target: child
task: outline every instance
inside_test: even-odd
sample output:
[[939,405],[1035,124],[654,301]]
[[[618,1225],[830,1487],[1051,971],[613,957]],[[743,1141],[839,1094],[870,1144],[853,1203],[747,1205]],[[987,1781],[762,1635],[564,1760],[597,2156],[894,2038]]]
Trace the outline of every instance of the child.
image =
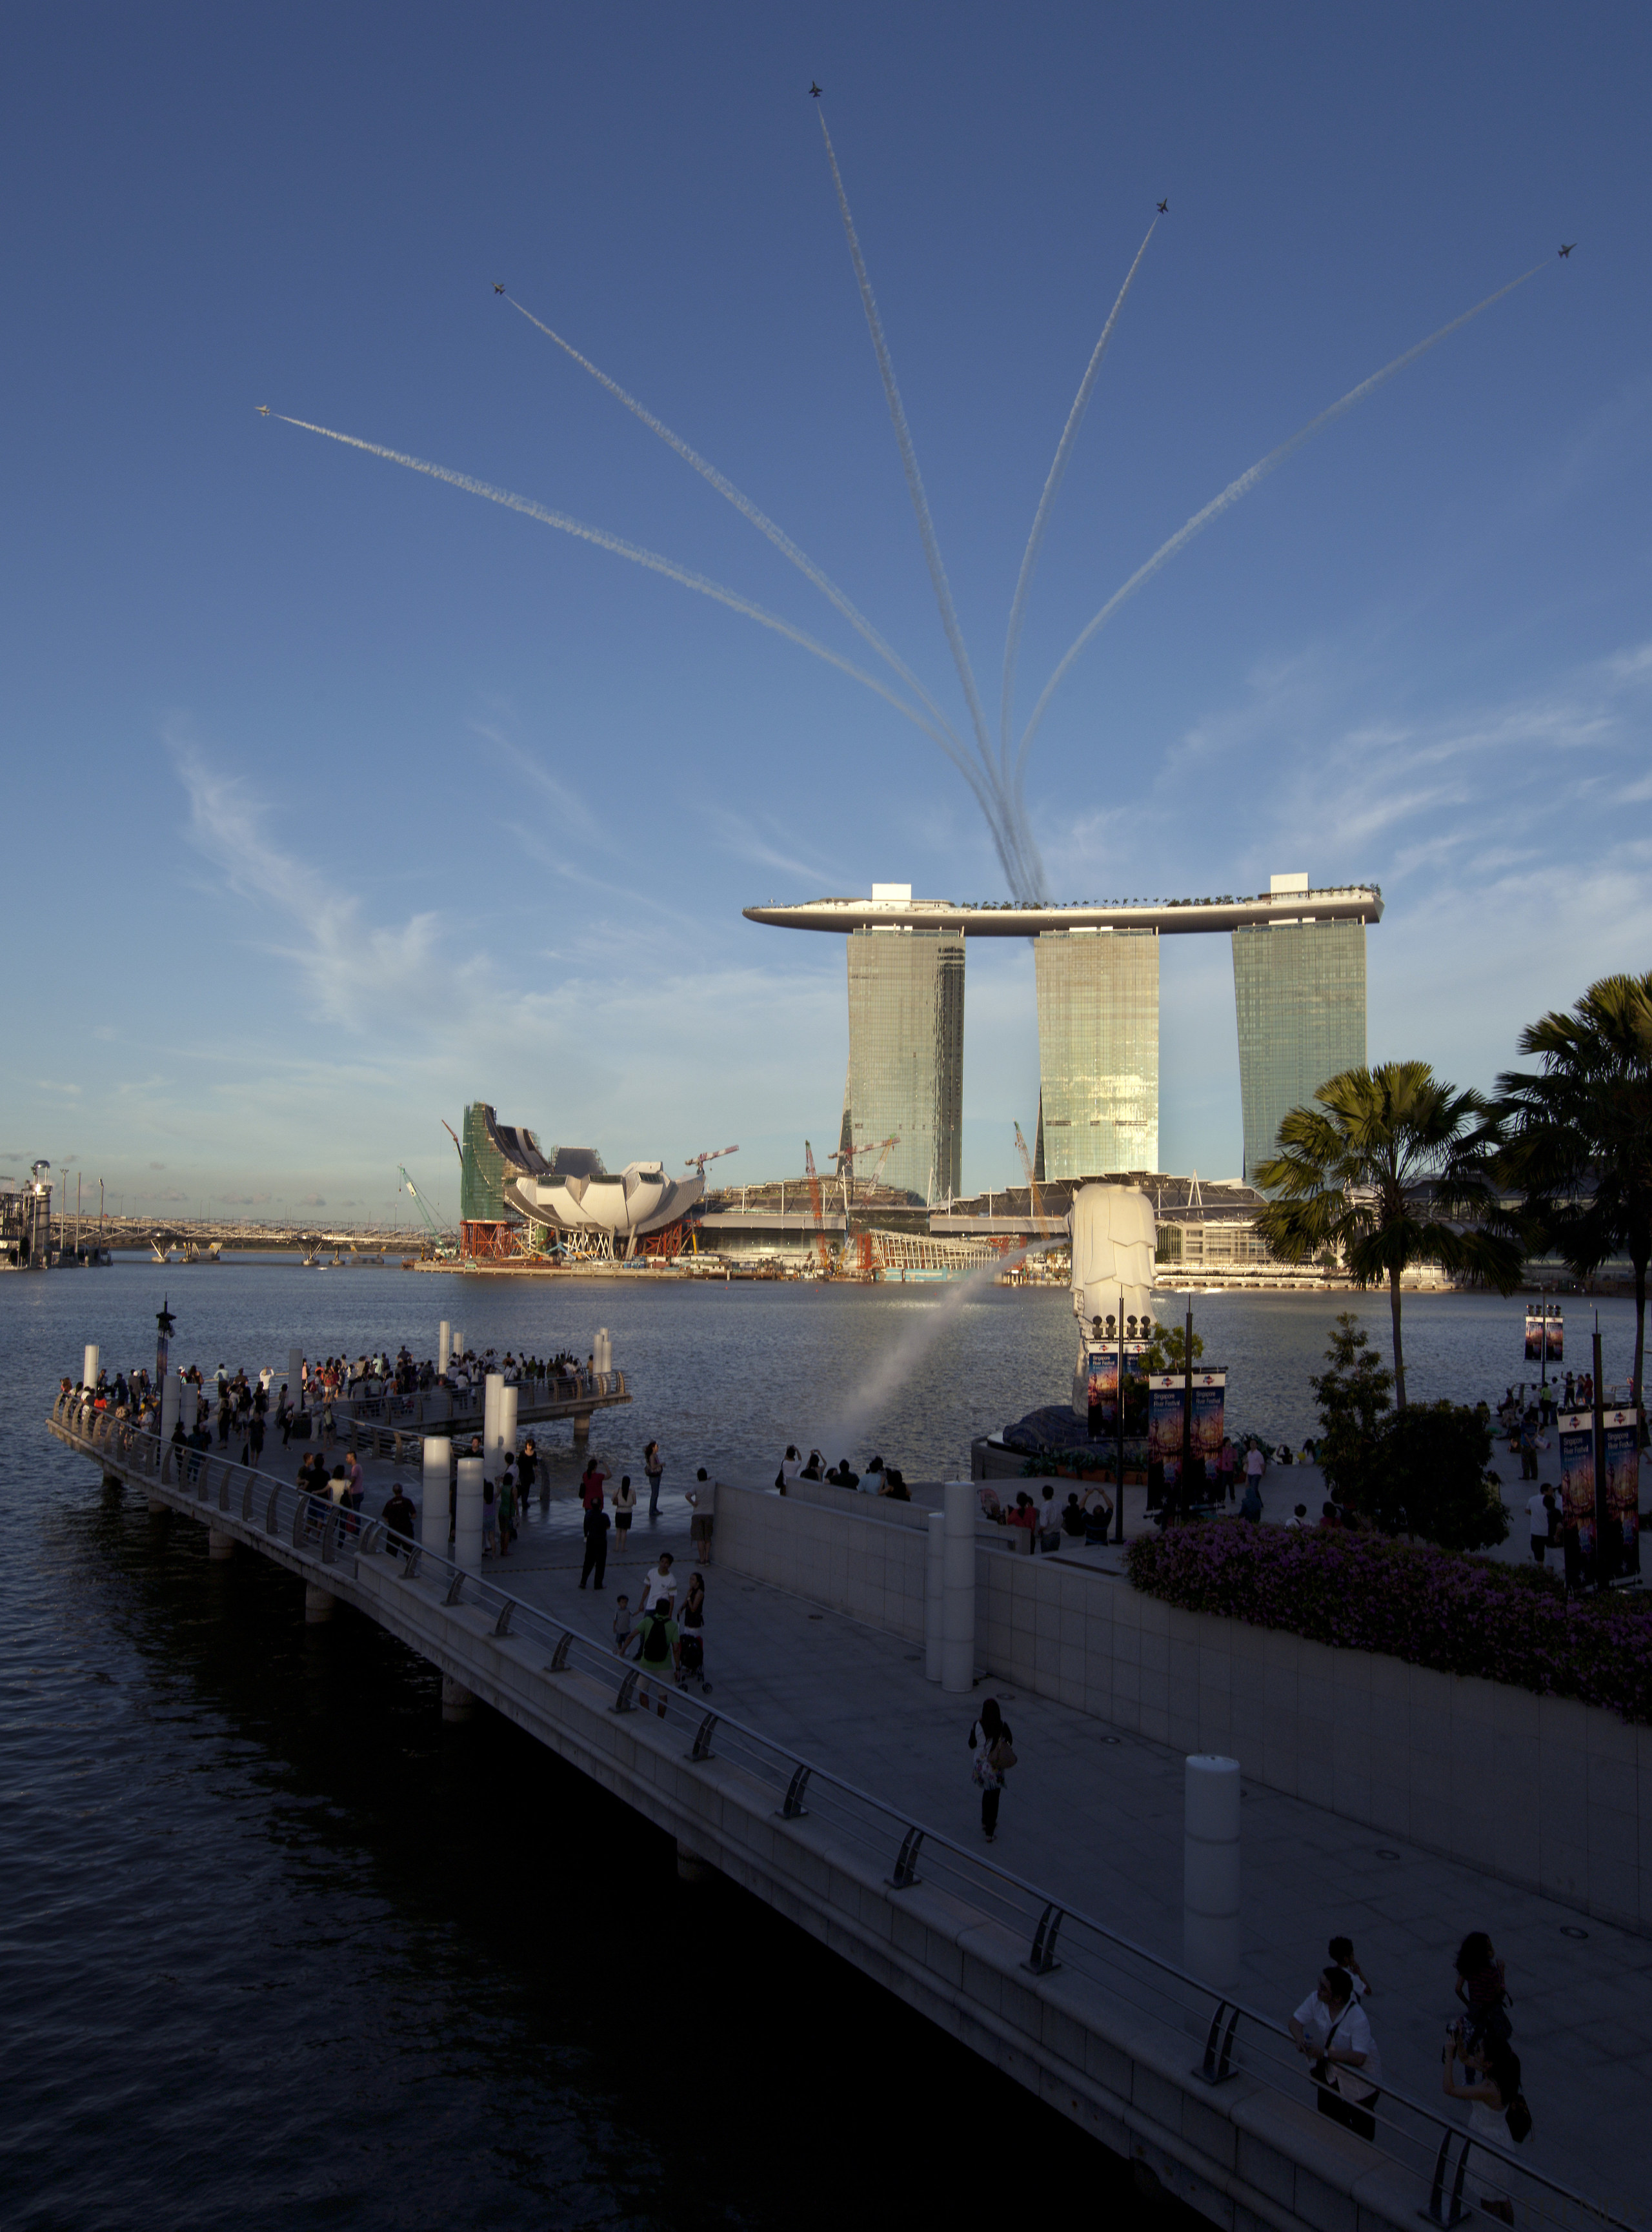
[[612,1624],[614,1647],[617,1654],[624,1657],[628,1650],[633,1631],[628,1597],[622,1593],[618,1598]]
[[636,1492],[632,1487],[630,1475],[622,1476],[613,1499],[613,1519],[616,1555],[624,1555],[637,1502]]

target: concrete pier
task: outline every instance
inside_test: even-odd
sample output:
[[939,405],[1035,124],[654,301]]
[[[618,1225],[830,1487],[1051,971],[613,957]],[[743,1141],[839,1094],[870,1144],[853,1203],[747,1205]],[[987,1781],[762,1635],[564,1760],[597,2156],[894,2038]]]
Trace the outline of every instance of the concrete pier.
[[320,1625],[331,1620],[336,1609],[337,1597],[333,1592],[307,1580],[304,1595],[304,1614],[306,1625]]
[[[1181,1678],[1144,1631],[1163,1612],[1112,1576],[975,1542],[974,1647],[1014,1720],[1020,1764],[1011,1777],[994,1852],[981,1851],[962,1741],[974,1703],[923,1679],[928,1515],[845,1497],[858,1510],[720,1488],[707,1643],[716,1694],[671,1691],[667,1717],[626,1710],[628,1678],[576,1586],[580,1543],[574,1498],[533,1522],[509,1569],[473,1572],[425,1550],[393,1554],[369,1504],[360,1535],[282,1484],[216,1458],[180,1480],[159,1447],[57,1419],[58,1437],[179,1512],[220,1530],[376,1621],[444,1677],[444,1704],[496,1709],[671,1837],[686,1861],[727,1874],[1229,2232],[1415,2232],[1443,2136],[1461,2148],[1461,2123],[1440,2120],[1436,1972],[1467,1921],[1487,1923],[1523,1982],[1520,2048],[1545,2109],[1542,2146],[1497,2177],[1519,2181],[1524,2231],[1649,2225],[1637,2107],[1652,2077],[1652,2046],[1639,2015],[1645,1943],[1456,1864],[1401,1839],[1380,1853],[1360,1822],[1260,1788],[1247,1761],[1247,1830],[1265,1855],[1270,1897],[1247,1911],[1241,1998],[1181,1960],[1187,1815],[1183,1757],[1140,1733],[1142,1716]],[[1373,2005],[1389,2078],[1374,2146],[1322,2118],[1282,2021],[1312,1981],[1330,1929],[1351,1929],[1382,1995]],[[1106,1599],[1110,1622],[1137,1621],[1129,1685],[1120,1674],[1104,1716],[1053,1694],[1085,1658],[1069,1588]],[[1608,2205],[1557,2194],[1552,2180],[1605,2188]],[[761,1560],[790,1561],[779,1586],[755,1572]],[[1046,1644],[1044,1596],[1060,1617]]]
[[236,1541],[233,1535],[221,1531],[215,1527],[208,1526],[209,1557],[212,1561],[227,1561],[233,1559]]

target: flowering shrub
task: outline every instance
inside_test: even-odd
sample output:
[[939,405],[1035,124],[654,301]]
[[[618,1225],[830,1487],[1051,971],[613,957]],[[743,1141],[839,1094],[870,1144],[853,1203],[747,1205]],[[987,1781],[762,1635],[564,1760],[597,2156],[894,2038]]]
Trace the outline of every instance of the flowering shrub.
[[1374,1536],[1251,1526],[1237,1520],[1176,1526],[1130,1544],[1127,1564],[1133,1586],[1179,1607],[1286,1631],[1323,1644],[1383,1653],[1442,1672],[1471,1675],[1611,1709],[1627,1721],[1652,1723],[1652,1608],[1635,1599],[1567,1599],[1558,1580],[1531,1568],[1501,1567]]

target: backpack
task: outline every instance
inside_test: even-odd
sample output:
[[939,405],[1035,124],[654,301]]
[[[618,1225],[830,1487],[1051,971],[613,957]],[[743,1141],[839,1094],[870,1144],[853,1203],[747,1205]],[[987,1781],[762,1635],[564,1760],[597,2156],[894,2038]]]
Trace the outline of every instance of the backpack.
[[1506,2120],[1512,2141],[1517,2145],[1523,2143],[1532,2131],[1533,2119],[1523,2092],[1518,2092],[1506,2112]]
[[664,1615],[651,1615],[642,1642],[639,1655],[641,1658],[653,1664],[662,1664],[671,1656],[671,1645],[667,1628],[667,1618]]

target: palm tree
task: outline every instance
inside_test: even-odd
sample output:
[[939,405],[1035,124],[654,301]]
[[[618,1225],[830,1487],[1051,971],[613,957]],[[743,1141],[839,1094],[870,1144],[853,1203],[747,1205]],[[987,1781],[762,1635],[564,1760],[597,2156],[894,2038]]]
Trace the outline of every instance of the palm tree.
[[1274,1254],[1288,1262],[1305,1262],[1333,1246],[1360,1287],[1387,1281],[1390,1293],[1396,1409],[1406,1407],[1400,1281],[1405,1268],[1422,1262],[1479,1276],[1506,1294],[1518,1283],[1522,1256],[1513,1239],[1459,1221],[1493,1212],[1483,1098],[1436,1079],[1426,1061],[1411,1061],[1347,1070],[1318,1088],[1312,1105],[1291,1110],[1279,1126],[1277,1156],[1256,1171],[1258,1187],[1276,1197],[1256,1217],[1255,1225]]
[[1652,1257],[1652,975],[1608,976],[1592,984],[1570,1013],[1551,1012],[1520,1034],[1519,1052],[1542,1059],[1539,1073],[1511,1072],[1500,1077],[1496,1117],[1506,1142],[1499,1164],[1500,1175],[1521,1195],[1531,1228],[1578,1276],[1587,1276],[1619,1249],[1627,1254],[1634,1268],[1636,1316],[1634,1372],[1636,1398],[1644,1426],[1643,1366],[1648,1265]]

